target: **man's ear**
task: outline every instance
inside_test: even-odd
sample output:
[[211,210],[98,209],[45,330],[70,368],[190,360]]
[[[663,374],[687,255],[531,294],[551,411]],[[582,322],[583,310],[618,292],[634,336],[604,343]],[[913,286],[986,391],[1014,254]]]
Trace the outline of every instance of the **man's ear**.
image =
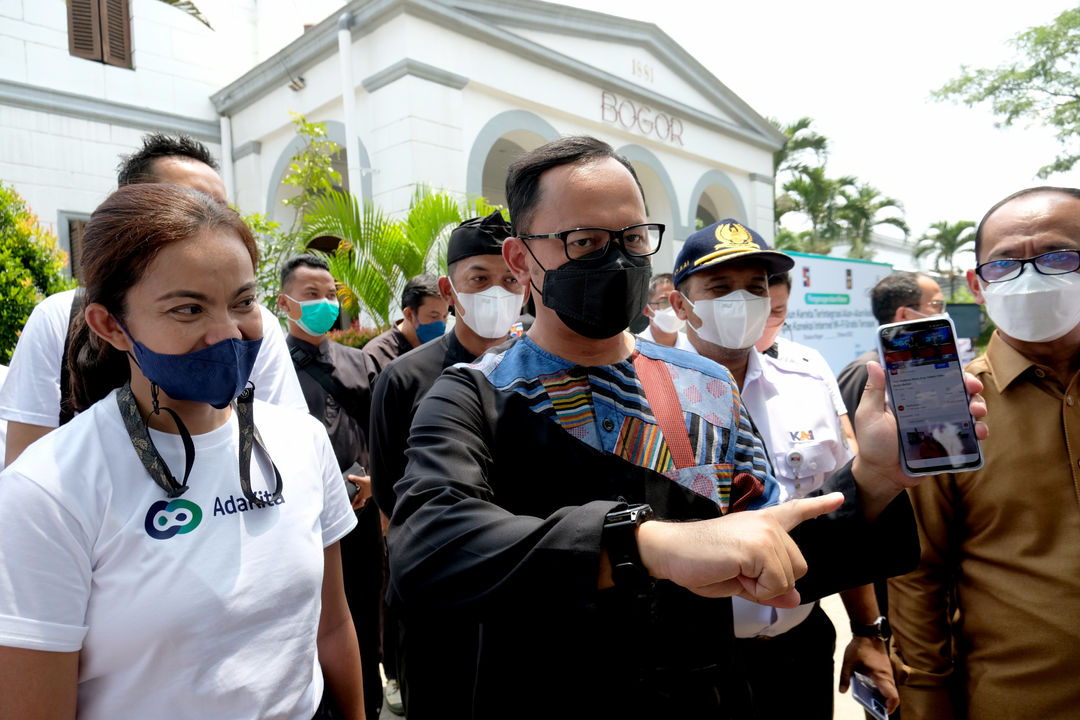
[[651,318],[655,317],[655,313],[652,308],[648,301],[642,311],[645,317]]
[[678,318],[682,320],[687,320],[690,313],[690,309],[688,304],[682,294],[677,290],[673,290],[669,295],[669,303],[674,310]]
[[84,309],[84,317],[91,331],[103,340],[122,352],[130,352],[134,349],[131,340],[121,327],[116,318],[101,303],[91,303]]
[[448,276],[441,276],[437,282],[439,291],[442,298],[449,306],[454,306],[454,293]]
[[509,270],[521,285],[529,289],[531,282],[528,258],[529,252],[523,241],[515,237],[505,238],[502,247],[502,254]]
[[966,278],[968,286],[977,304],[981,305],[985,303],[982,287],[977,275],[974,270],[969,269],[966,273]]
[[283,292],[277,296],[276,306],[288,317],[288,309],[289,311],[287,300]]
[[408,324],[415,327],[417,324],[415,321],[415,314],[411,308],[405,307],[402,312],[403,312],[404,321]]

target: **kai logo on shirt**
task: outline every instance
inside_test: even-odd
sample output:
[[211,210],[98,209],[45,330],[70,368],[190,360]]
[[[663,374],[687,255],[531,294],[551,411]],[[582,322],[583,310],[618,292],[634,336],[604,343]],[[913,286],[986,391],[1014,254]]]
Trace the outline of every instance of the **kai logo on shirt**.
[[176,499],[171,501],[158,501],[152,504],[148,510],[145,520],[145,530],[150,537],[163,540],[177,535],[191,532],[200,524],[203,514],[201,508],[192,501],[181,499]]

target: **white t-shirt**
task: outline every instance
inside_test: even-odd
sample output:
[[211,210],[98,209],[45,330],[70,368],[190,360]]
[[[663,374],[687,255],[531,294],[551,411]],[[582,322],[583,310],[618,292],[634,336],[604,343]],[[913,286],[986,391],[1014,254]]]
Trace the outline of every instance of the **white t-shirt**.
[[[59,425],[61,363],[75,290],[69,290],[49,296],[35,307],[21,333],[10,364],[10,379],[0,391],[0,419],[54,428]],[[254,385],[256,398],[275,404],[287,406],[306,413],[307,407],[277,317],[261,305],[264,336],[250,379]]]
[[[253,409],[257,427],[283,478],[282,500],[266,508],[249,507],[240,488],[236,413],[222,427],[194,438],[197,453],[186,493],[171,502],[145,471],[123,425],[114,392],[68,423],[32,445],[0,477],[0,645],[58,652],[80,651],[78,705],[79,720],[151,717],[310,720],[321,698],[323,682],[316,651],[325,548],[347,534],[356,523],[326,430],[310,416],[257,401]],[[179,436],[151,430],[152,439],[173,474],[182,479],[185,457]],[[257,492],[273,490],[274,476],[263,454],[254,447],[250,486]]]
[[[695,353],[697,352],[688,339],[685,332],[681,331],[676,333],[677,337],[675,347],[677,349]],[[653,337],[651,324],[644,330],[636,336],[648,341],[659,344]]]
[[778,337],[776,341],[777,349],[777,359],[784,361],[799,362],[805,363],[810,367],[810,372],[824,380],[829,387],[830,396],[838,416],[847,414],[847,409],[840,391],[835,374],[820,352],[811,347],[783,337]]
[[[4,455],[3,450],[6,444],[6,434],[7,424],[5,420],[0,420],[0,471],[4,468]],[[0,365],[0,390],[3,386],[8,372],[8,367],[6,366]]]
[[[841,467],[852,457],[833,406],[827,380],[811,372],[809,365],[801,359],[793,362],[778,359],[753,351],[750,355],[741,397],[764,441],[780,490],[780,501],[803,497],[822,486],[826,477]],[[739,598],[732,598],[735,637],[775,636],[789,630],[805,620],[813,608],[813,603],[790,609],[779,609],[761,605]]]

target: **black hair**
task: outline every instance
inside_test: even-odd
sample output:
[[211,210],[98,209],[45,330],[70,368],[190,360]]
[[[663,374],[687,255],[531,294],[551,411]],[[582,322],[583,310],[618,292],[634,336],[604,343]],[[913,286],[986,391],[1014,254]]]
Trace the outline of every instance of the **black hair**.
[[769,276],[768,281],[768,285],[770,288],[781,284],[785,285],[788,291],[790,292],[792,286],[791,273],[786,271],[781,273],[777,273]]
[[416,314],[426,297],[441,297],[436,278],[428,274],[422,274],[414,277],[407,282],[402,292],[401,299],[401,309],[409,308]]
[[329,271],[329,264],[323,259],[311,254],[301,254],[288,259],[283,266],[280,275],[280,287],[284,288],[293,273],[297,268],[302,266]]
[[142,147],[129,155],[123,156],[117,170],[118,174],[117,181],[119,186],[150,182],[158,182],[153,173],[153,162],[159,158],[182,157],[201,162],[218,171],[220,167],[204,144],[185,134],[169,135],[164,133],[156,132],[142,136]]
[[659,273],[652,276],[649,285],[649,293],[650,299],[660,285],[667,283],[673,285],[673,275],[670,273]]
[[582,165],[605,158],[613,158],[625,167],[634,179],[644,202],[644,192],[635,171],[627,159],[617,154],[609,144],[589,136],[571,136],[547,143],[525,154],[509,166],[506,182],[506,194],[511,220],[511,231],[513,235],[526,234],[522,231],[528,226],[541,199],[540,178],[546,170],[565,165]]
[[894,321],[895,314],[898,308],[920,304],[923,292],[918,283],[918,278],[925,275],[921,273],[909,272],[897,272],[887,276],[878,282],[872,289],[870,294],[873,314],[879,324],[886,324]]
[[976,262],[979,262],[982,239],[982,233],[984,225],[991,215],[1004,205],[1014,200],[1028,195],[1044,193],[1055,193],[1067,195],[1080,200],[1080,189],[1067,187],[1039,186],[1040,187],[1027,188],[1016,192],[999,201],[988,210],[978,224],[975,235],[975,248]]

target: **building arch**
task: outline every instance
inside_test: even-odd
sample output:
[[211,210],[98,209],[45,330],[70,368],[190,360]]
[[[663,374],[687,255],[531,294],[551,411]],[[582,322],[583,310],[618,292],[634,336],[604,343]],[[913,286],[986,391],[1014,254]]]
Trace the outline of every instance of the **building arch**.
[[525,153],[560,137],[559,132],[548,122],[534,113],[523,110],[510,110],[501,113],[490,119],[481,129],[473,143],[468,157],[466,181],[466,193],[471,197],[482,196],[495,205],[506,205],[505,182],[507,168],[516,159]]
[[631,144],[620,147],[617,152],[629,161],[633,167],[644,192],[649,219],[653,221],[665,224],[666,228],[660,250],[653,259],[654,272],[669,272],[673,266],[677,249],[690,231],[680,216],[677,196],[670,176],[663,164],[650,150],[638,145]]
[[[277,160],[270,175],[270,179],[266,197],[266,215],[272,219],[279,219],[283,213],[282,200],[295,194],[294,190],[282,183],[292,157],[304,146],[304,138],[294,137],[282,151]],[[328,138],[338,144],[342,149],[332,165],[341,174],[343,189],[352,190],[348,187],[346,151],[347,143],[345,127],[342,122],[328,119],[325,123]],[[370,160],[363,142],[358,138],[361,174],[361,196],[363,200],[372,200],[372,183],[370,173]]]
[[726,218],[733,218],[745,224],[750,222],[741,194],[731,178],[721,171],[713,169],[705,172],[695,185],[690,197],[689,217],[692,223],[700,218],[705,226]]

